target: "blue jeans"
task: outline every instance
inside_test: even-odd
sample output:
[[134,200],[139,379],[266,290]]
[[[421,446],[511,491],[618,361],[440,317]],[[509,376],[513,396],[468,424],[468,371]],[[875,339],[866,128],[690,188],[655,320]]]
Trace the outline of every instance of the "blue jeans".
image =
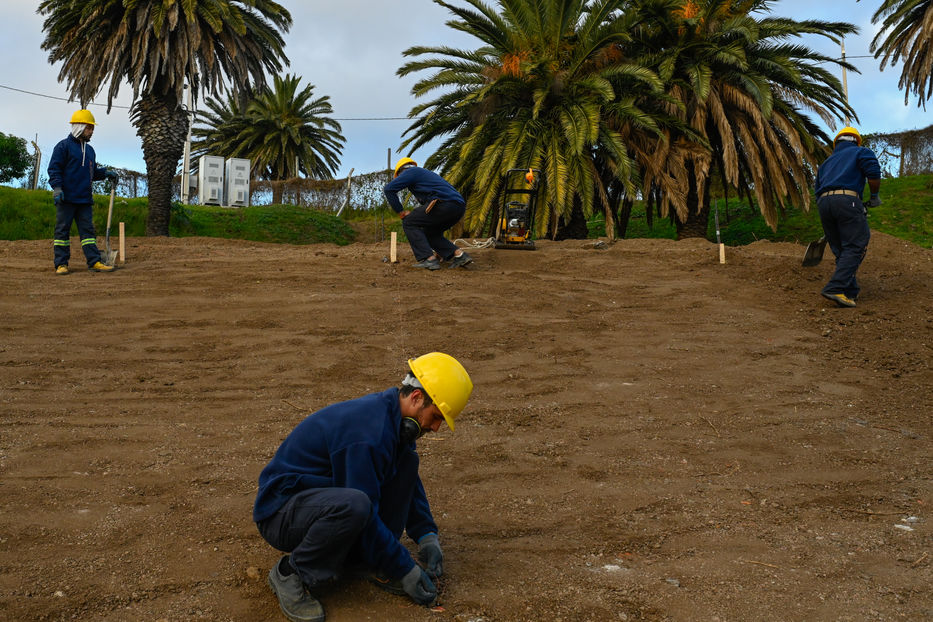
[[459,248],[444,236],[444,232],[459,222],[465,212],[465,206],[458,202],[448,201],[438,201],[429,213],[425,213],[425,207],[421,206],[410,212],[402,221],[403,229],[417,261],[423,261],[436,252],[443,259],[450,259]]
[[72,222],[76,222],[81,245],[89,268],[102,259],[96,243],[96,235],[93,223],[93,205],[80,205],[63,202],[56,205],[56,223],[53,242],[54,250],[54,266],[68,265],[70,257],[70,233]]
[[834,273],[822,291],[829,294],[842,293],[853,300],[858,297],[860,290],[856,277],[856,273],[867,252],[870,235],[866,211],[859,197],[843,195],[830,195],[818,199],[819,214],[827,242],[836,259],[836,265]]

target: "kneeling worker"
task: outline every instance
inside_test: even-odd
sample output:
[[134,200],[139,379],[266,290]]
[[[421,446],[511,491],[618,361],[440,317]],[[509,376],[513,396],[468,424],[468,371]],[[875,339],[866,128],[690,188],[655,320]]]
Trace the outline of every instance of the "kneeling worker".
[[[270,571],[268,580],[286,617],[293,622],[322,622],[326,615],[316,596],[349,568],[361,568],[377,586],[426,606],[436,602],[437,592],[434,582],[442,573],[443,558],[437,530],[420,476],[416,440],[428,432],[436,432],[444,421],[451,428],[470,397],[473,385],[464,367],[450,355],[433,352],[408,361],[409,370],[400,387],[325,407],[302,420],[285,439],[261,474],[252,517],[265,541],[287,554]],[[419,545],[418,565],[400,540],[403,530]]]
[[[465,212],[465,200],[456,189],[439,175],[431,171],[418,167],[415,161],[407,157],[399,160],[395,168],[393,180],[383,188],[390,207],[402,217],[402,226],[417,261],[414,267],[436,270],[440,268],[440,260],[449,261],[448,267],[462,267],[472,262],[472,257],[443,236],[444,232],[460,221]],[[397,194],[407,188],[421,205],[412,210],[405,210]]]

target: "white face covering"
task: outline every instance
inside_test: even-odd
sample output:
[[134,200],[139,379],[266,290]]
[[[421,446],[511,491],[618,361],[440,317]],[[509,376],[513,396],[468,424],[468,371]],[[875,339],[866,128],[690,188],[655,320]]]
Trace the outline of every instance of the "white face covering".
[[404,386],[409,386],[420,389],[424,390],[423,386],[413,374],[408,373],[401,383]]
[[80,142],[82,151],[82,167],[84,166],[85,160],[85,146],[88,141],[81,138],[88,124],[80,123],[71,123],[71,135]]
[[75,138],[79,140],[84,131],[88,124],[80,123],[71,123],[71,135]]

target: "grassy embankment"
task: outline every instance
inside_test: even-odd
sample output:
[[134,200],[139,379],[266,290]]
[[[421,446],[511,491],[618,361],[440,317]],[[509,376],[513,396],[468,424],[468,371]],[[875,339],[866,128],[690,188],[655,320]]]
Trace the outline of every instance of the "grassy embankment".
[[[344,245],[354,241],[354,230],[343,221],[330,214],[308,208],[289,205],[239,208],[226,208],[214,206],[183,206],[176,204],[173,209],[169,234],[174,237],[201,236],[296,244],[327,242]],[[51,239],[55,223],[55,210],[50,191],[13,189],[0,186],[0,239]],[[117,235],[118,222],[124,222],[126,235],[132,237],[145,235],[148,202],[147,198],[126,199],[118,197],[115,201],[111,233],[112,238]],[[109,195],[94,195],[94,221],[99,237],[105,234]],[[72,237],[77,235],[76,227],[72,226]]]
[[[868,210],[870,228],[914,243],[925,248],[933,248],[933,175],[920,175],[894,179],[883,179],[881,187],[882,206]],[[726,204],[723,199],[718,200],[721,237],[724,243],[732,246],[748,244],[757,240],[800,242],[805,243],[822,237],[822,229],[814,197],[809,212],[788,206],[780,216],[777,231],[772,231],[765,223],[757,207],[733,198]],[[643,203],[634,205],[626,237],[631,238],[676,238],[675,228],[668,218],[653,217],[653,227],[648,227]],[[588,223],[591,235],[604,235],[604,224],[601,216]],[[715,242],[714,216],[711,212],[707,238]]]
[[[370,241],[388,238],[390,230],[399,232],[400,242],[404,242],[400,220],[388,209],[367,212],[351,211],[345,218],[354,222],[357,235],[345,220],[326,212],[287,205],[232,208],[175,205],[170,233],[174,237],[201,236],[296,244],[327,242],[343,245],[355,240]],[[870,228],[910,241],[926,248],[933,248],[933,174],[883,180],[881,194],[884,204],[869,211]],[[719,199],[720,229],[723,241],[726,245],[743,245],[759,240],[806,242],[819,238],[822,233],[814,201],[810,212],[790,207],[781,214],[777,231],[771,231],[755,207],[732,198],[727,205]],[[0,239],[50,239],[54,228],[55,212],[50,191],[31,191],[0,186]],[[116,236],[117,222],[125,222],[126,236],[144,236],[148,199],[118,199],[115,204],[111,235]],[[643,203],[636,203],[627,231],[627,238],[675,238],[675,229],[669,219],[656,217],[649,228]],[[109,195],[96,195],[95,200],[95,223],[99,235],[104,235]],[[604,235],[604,225],[600,216],[588,223],[591,237]],[[707,239],[715,240],[715,227],[711,213]]]

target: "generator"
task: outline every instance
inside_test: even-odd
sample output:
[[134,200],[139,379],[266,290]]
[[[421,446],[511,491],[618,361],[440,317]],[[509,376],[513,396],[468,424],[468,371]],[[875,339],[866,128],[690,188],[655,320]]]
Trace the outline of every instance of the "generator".
[[495,249],[535,250],[535,245],[532,239],[536,204],[540,184],[541,170],[528,168],[530,169],[510,169],[503,176],[502,202],[495,237]]

